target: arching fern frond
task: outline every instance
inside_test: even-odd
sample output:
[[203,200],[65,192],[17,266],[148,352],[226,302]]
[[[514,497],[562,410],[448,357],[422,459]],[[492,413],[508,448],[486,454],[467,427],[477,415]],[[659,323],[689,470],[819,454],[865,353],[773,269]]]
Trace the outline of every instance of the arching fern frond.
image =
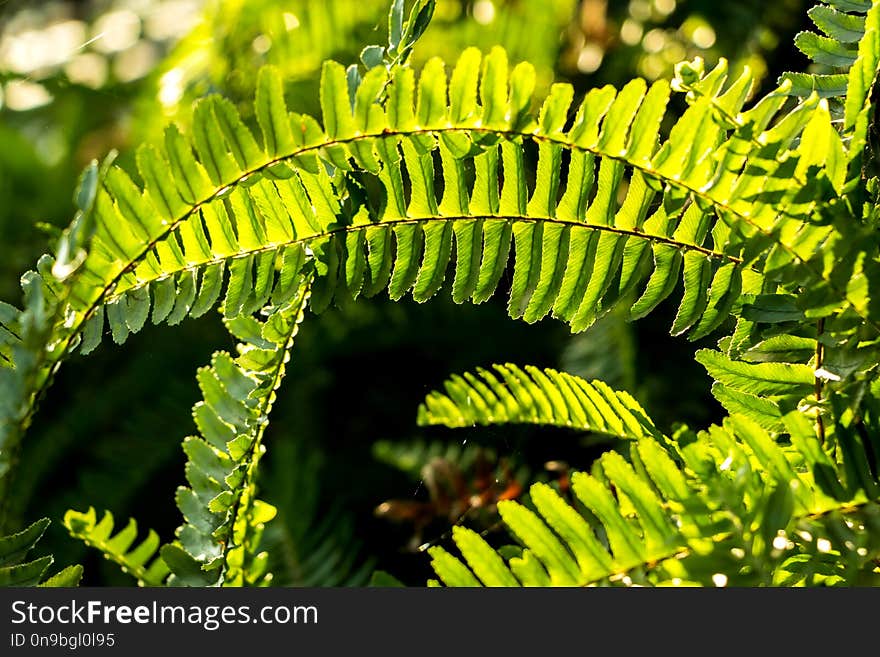
[[134,518],[130,519],[125,527],[114,534],[115,525],[113,515],[107,510],[99,522],[94,508],[90,507],[87,512],[67,511],[63,521],[71,536],[81,540],[88,546],[96,549],[103,553],[106,558],[118,564],[124,573],[129,574],[137,580],[139,586],[162,586],[169,572],[168,567],[159,555],[160,538],[154,530],[150,529],[146,537],[138,540],[138,526]]
[[[572,87],[556,84],[537,112],[532,112],[533,71],[524,63],[509,72],[505,53],[497,49],[484,59],[474,49],[465,52],[448,79],[442,61],[431,60],[417,81],[411,68],[372,68],[352,94],[343,66],[330,62],[323,68],[321,97],[323,128],[312,117],[288,113],[277,72],[270,68],[259,74],[255,111],[262,138],[259,143],[228,102],[210,97],[197,105],[190,138],[171,126],[162,149],[145,145],[137,157],[142,188],[118,168],[107,175],[95,200],[96,227],[89,254],[78,270],[58,328],[65,337],[53,351],[46,371],[52,370],[80,338],[84,353],[101,341],[105,318],[117,343],[150,320],[174,322],[206,312],[221,299],[227,319],[250,314],[269,302],[280,306],[296,293],[295,279],[307,259],[315,260],[316,278],[309,303],[318,311],[333,301],[387,291],[394,300],[409,292],[420,302],[438,292],[452,261],[454,301],[483,301],[494,293],[513,253],[510,316],[532,322],[551,314],[580,331],[625,299],[633,319],[649,313],[683,282],[684,291],[671,332],[699,339],[719,327],[742,296],[778,284],[807,287],[811,306],[827,313],[844,307],[870,319],[871,290],[860,284],[872,262],[854,239],[837,237],[831,226],[809,222],[819,199],[835,193],[844,180],[840,142],[826,105],[814,96],[786,114],[784,87],[743,111],[752,80],[748,72],[728,83],[725,62],[706,74],[700,61],[680,67],[673,87],[688,94],[689,107],[665,139],[659,136],[671,85],[636,80],[617,92],[609,87],[592,91],[572,113]],[[530,149],[538,151],[534,185],[525,165]]]
[[[311,305],[319,311],[336,296],[351,298],[387,290],[395,300],[410,291],[418,302],[430,298],[442,285],[450,259],[454,262],[453,298],[481,302],[494,293],[513,247],[516,254],[509,307],[511,316],[534,322],[551,313],[581,331],[631,291],[638,294],[630,316],[645,316],[683,280],[686,289],[672,331],[700,338],[718,326],[727,316],[743,285],[740,228],[776,236],[780,215],[803,217],[813,205],[796,196],[809,166],[822,166],[836,151],[815,149],[817,137],[803,140],[795,153],[786,151],[808,124],[817,135],[830,117],[814,97],[781,121],[785,94],[773,93],[749,111],[741,111],[752,81],[749,73],[727,85],[726,63],[705,75],[699,65],[688,68],[681,90],[702,90],[665,141],[658,134],[670,92],[669,83],[633,81],[618,93],[608,86],[588,93],[569,126],[572,88],[556,84],[536,115],[531,113],[533,70],[522,63],[509,75],[505,53],[497,48],[484,61],[474,49],[465,52],[448,80],[442,62],[432,59],[417,82],[410,68],[371,68],[351,98],[343,66],[327,62],[322,77],[323,128],[312,117],[287,113],[277,72],[264,68],[257,85],[256,114],[263,137],[260,146],[227,102],[212,97],[197,105],[191,141],[170,127],[163,149],[143,146],[138,158],[143,190],[118,169],[108,178],[98,202],[99,228],[74,305],[80,322],[89,317],[82,348],[92,349],[101,336],[103,303],[116,341],[141,328],[147,319],[176,322],[189,314],[202,314],[223,295],[228,317],[254,309],[274,294],[285,294],[306,249],[320,263]],[[535,145],[539,151],[535,184],[529,185],[524,153]],[[735,118],[733,124],[718,118],[718,109]]]
[[[845,545],[843,561],[870,581],[880,545],[875,541],[880,489],[864,458],[868,452],[853,445],[849,456],[838,458],[829,455],[819,443],[808,420],[795,411],[784,417],[792,445],[780,445],[754,422],[739,414],[699,435],[682,431],[667,445],[646,437],[634,443],[628,459],[613,451],[599,458],[591,474],[577,473],[572,477],[574,506],[547,484],[534,484],[530,491],[530,503],[504,502],[498,505],[502,520],[520,546],[495,549],[478,534],[458,527],[452,537],[464,561],[439,546],[430,549],[433,567],[444,584],[455,586],[638,584],[768,585],[774,583],[774,572],[795,582],[820,569],[831,544],[823,537],[865,524],[875,528]],[[841,549],[843,541],[836,540],[833,549]]]
[[542,369],[529,365],[522,369],[513,364],[494,364],[493,372],[482,368],[459,375],[454,375],[444,382],[445,394],[433,390],[418,408],[418,424],[423,425],[443,425],[449,428],[514,423],[559,426],[609,435],[622,439],[658,438],[662,435],[639,404],[626,391],[615,391],[601,381],[588,382],[582,378],[548,368]]
[[73,587],[78,585],[82,576],[82,567],[78,565],[70,566],[48,578],[44,579],[46,573],[54,560],[52,556],[44,556],[27,562],[28,555],[43,535],[50,523],[49,518],[44,518],[14,534],[0,537],[0,587],[26,586],[57,587]]
[[171,585],[265,585],[272,577],[266,571],[268,554],[258,551],[264,525],[276,515],[275,507],[255,498],[257,465],[265,449],[262,443],[263,435],[286,365],[308,295],[309,277],[298,279],[296,293],[285,305],[272,309],[264,323],[245,316],[230,320],[226,325],[239,342],[237,359],[224,352],[215,352],[210,366],[199,370],[198,381],[205,399],[194,406],[193,415],[201,436],[185,438],[183,448],[187,456],[186,475],[189,487],[179,487],[175,498],[186,522],[177,530],[178,543],[163,546],[161,554],[172,572]]

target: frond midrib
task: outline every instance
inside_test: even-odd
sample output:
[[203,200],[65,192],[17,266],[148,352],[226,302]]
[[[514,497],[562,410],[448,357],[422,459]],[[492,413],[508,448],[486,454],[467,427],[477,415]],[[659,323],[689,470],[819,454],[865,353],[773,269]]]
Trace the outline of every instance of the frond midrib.
[[552,224],[595,231],[612,233],[617,235],[637,238],[683,250],[700,253],[709,258],[726,261],[736,264],[742,264],[742,258],[687,242],[679,241],[669,237],[632,229],[623,229],[608,225],[594,224],[548,216],[504,214],[500,215],[478,214],[448,215],[409,216],[361,224],[350,224],[322,232],[282,242],[275,242],[253,249],[245,249],[231,255],[215,256],[210,259],[179,268],[163,276],[140,282],[127,288],[119,294],[106,294],[102,303],[109,303],[135,290],[144,288],[155,282],[167,279],[181,272],[191,272],[222,263],[255,255],[272,252],[292,246],[301,245],[370,228],[392,229],[397,226],[414,225],[429,221],[439,221],[450,222],[480,220],[495,220],[516,223],[533,223]]

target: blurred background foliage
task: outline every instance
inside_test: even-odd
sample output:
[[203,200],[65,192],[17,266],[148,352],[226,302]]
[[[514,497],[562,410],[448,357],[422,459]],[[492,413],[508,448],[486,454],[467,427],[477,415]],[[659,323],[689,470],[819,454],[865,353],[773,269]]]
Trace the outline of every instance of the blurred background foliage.
[[[450,373],[502,361],[560,368],[631,391],[665,430],[678,420],[700,427],[718,418],[720,409],[708,394],[709,380],[691,358],[694,346],[667,334],[675,308],[668,307],[633,325],[613,313],[579,336],[549,319],[532,326],[507,319],[502,295],[481,306],[455,306],[444,293],[424,305],[379,298],[332,310],[304,322],[272,422],[261,484],[264,497],[280,508],[266,534],[278,585],[366,584],[373,567],[389,570],[411,585],[425,583],[427,560],[417,547],[445,539],[455,521],[491,531],[494,503],[538,479],[565,479],[569,467],[585,468],[605,446],[589,436],[511,428],[421,431],[414,422],[417,404]],[[385,41],[387,0],[14,0],[0,7],[0,300],[19,302],[18,277],[37,260],[54,233],[70,221],[75,177],[89,160],[118,148],[122,165],[132,171],[134,146],[157,137],[168,120],[187,126],[192,100],[215,91],[232,99],[248,119],[257,67],[268,62],[283,68],[290,107],[317,114],[317,75],[324,58],[353,63],[364,45]],[[106,342],[94,356],[72,359],[62,370],[26,440],[13,503],[14,525],[48,515],[57,521],[67,508],[109,508],[119,519],[131,514],[169,539],[179,520],[172,493],[183,478],[182,437],[194,431],[189,409],[199,397],[194,374],[214,350],[233,347],[216,313],[175,327],[148,327],[119,349]],[[538,71],[539,93],[557,79],[574,83],[578,94],[605,83],[620,85],[636,75],[651,79],[670,75],[675,62],[698,55],[713,63],[724,54],[735,69],[748,64],[770,88],[782,71],[806,66],[791,40],[806,24],[807,0],[438,0],[434,21],[414,51],[415,66],[438,54],[451,63],[466,46],[507,48],[512,62],[530,60]],[[87,585],[131,584],[113,566],[88,553],[55,522],[44,540],[60,564],[85,563]]]

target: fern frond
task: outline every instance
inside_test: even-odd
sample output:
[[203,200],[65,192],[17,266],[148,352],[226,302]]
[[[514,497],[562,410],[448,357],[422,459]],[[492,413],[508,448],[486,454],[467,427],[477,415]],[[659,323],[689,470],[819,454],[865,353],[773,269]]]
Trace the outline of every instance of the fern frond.
[[880,342],[872,332],[847,313],[812,320],[802,306],[802,297],[788,294],[743,295],[740,316],[732,335],[719,341],[720,351],[700,350],[695,359],[702,364],[714,381],[712,392],[728,412],[747,414],[769,431],[784,433],[783,416],[796,408],[812,415],[820,425],[837,417],[828,400],[842,398],[855,409],[861,405],[867,391],[877,376],[876,364],[880,355]]
[[804,364],[769,360],[765,362],[751,362],[732,359],[722,352],[711,350],[701,350],[696,353],[696,360],[704,366],[715,382],[712,387],[712,393],[730,414],[743,413],[758,421],[764,428],[782,430],[782,415],[798,407],[804,398],[813,393],[816,379],[814,368]]
[[90,507],[86,512],[68,510],[63,519],[63,523],[71,535],[103,553],[105,557],[119,565],[123,572],[133,576],[137,581],[139,586],[161,586],[169,572],[168,567],[158,554],[160,543],[159,535],[151,528],[146,537],[138,541],[138,526],[134,518],[130,519],[124,528],[114,533],[115,523],[113,516],[108,510],[99,521],[94,508]]
[[[596,463],[591,474],[577,473],[572,477],[575,506],[546,484],[533,484],[528,505],[510,501],[499,504],[501,519],[522,547],[495,549],[473,531],[458,527],[452,537],[464,561],[439,546],[429,549],[438,578],[449,586],[552,585],[583,585],[607,583],[737,585],[771,584],[773,575],[795,578],[818,567],[831,546],[815,539],[858,523],[876,524],[880,491],[864,461],[866,450],[853,445],[849,455],[836,460],[820,446],[809,420],[796,411],[783,417],[792,443],[784,447],[746,416],[732,416],[722,425],[696,435],[680,431],[674,443],[663,444],[649,437],[635,441],[628,460],[616,452],[605,453]],[[880,546],[863,537],[846,545],[844,560],[869,579]],[[717,573],[726,573],[724,580],[717,580]],[[847,539],[835,542],[835,550]]]
[[[784,114],[785,88],[770,94],[748,110],[742,110],[753,79],[748,72],[728,84],[726,62],[705,74],[700,61],[679,68],[674,87],[688,94],[690,106],[665,139],[658,134],[670,92],[669,83],[634,81],[618,92],[609,87],[590,92],[569,122],[572,89],[556,84],[537,112],[531,112],[534,72],[524,63],[509,72],[505,53],[497,48],[484,59],[474,50],[465,51],[448,80],[442,62],[432,59],[417,82],[411,68],[371,69],[351,96],[343,66],[327,62],[321,79],[322,126],[312,117],[288,113],[278,72],[264,68],[258,79],[255,112],[262,139],[254,138],[229,102],[209,97],[198,105],[190,138],[169,127],[163,148],[144,146],[137,157],[142,188],[116,168],[105,178],[94,204],[97,223],[89,254],[74,281],[64,319],[66,341],[53,352],[53,368],[80,337],[84,353],[99,344],[106,318],[115,341],[122,342],[148,320],[175,322],[206,312],[221,299],[227,319],[254,312],[268,302],[280,305],[296,292],[296,276],[309,258],[315,260],[316,278],[309,303],[318,312],[334,300],[373,295],[386,289],[394,300],[410,292],[417,301],[427,300],[443,285],[451,261],[453,300],[482,302],[494,293],[514,249],[509,315],[532,322],[551,314],[581,331],[622,300],[634,298],[630,318],[647,315],[683,282],[684,292],[671,331],[696,339],[714,331],[728,316],[742,295],[776,284],[808,287],[812,306],[826,312],[847,307],[871,322],[871,291],[861,284],[872,262],[854,240],[840,237],[826,224],[808,223],[819,200],[835,193],[845,178],[841,146],[825,102],[813,97]],[[535,183],[530,185],[525,168],[527,149],[539,150]]]
[[870,91],[880,56],[880,42],[878,4],[869,0],[827,0],[826,4],[817,4],[808,11],[809,17],[822,34],[811,32],[800,32],[795,39],[795,46],[816,64],[831,72],[821,73],[784,73],[779,81],[789,80],[792,84],[791,93],[805,98],[817,91],[823,97],[846,100],[845,130],[849,130],[854,127],[857,116],[861,111]]
[[869,0],[828,0],[827,5],[819,4],[810,10],[809,15],[814,23],[826,36],[804,31],[795,38],[795,45],[816,63],[834,72],[817,74],[799,73],[784,73],[781,79],[792,83],[792,93],[804,97],[816,92],[825,97],[840,99],[844,103],[841,133],[848,142],[849,160],[851,164],[849,180],[854,184],[860,173],[861,156],[865,148],[873,102],[871,97],[880,65],[880,3]]
[[214,353],[211,366],[200,369],[197,379],[205,399],[194,406],[193,415],[201,436],[185,438],[183,447],[187,456],[186,475],[189,486],[177,488],[176,500],[185,522],[177,531],[178,543],[164,546],[161,553],[173,573],[168,584],[197,585],[258,585],[268,583],[271,577],[266,571],[268,554],[257,553],[264,526],[277,513],[273,506],[255,498],[257,465],[265,449],[262,438],[275,397],[275,391],[280,384],[308,295],[309,278],[299,278],[295,295],[285,305],[272,309],[264,323],[244,316],[227,322],[228,329],[239,341],[237,359],[224,352]]
[[[370,69],[351,98],[342,65],[326,63],[322,77],[323,128],[310,116],[287,113],[278,72],[264,68],[257,84],[256,114],[263,136],[260,146],[227,102],[209,97],[196,108],[191,141],[170,127],[162,150],[145,145],[138,158],[143,190],[118,170],[109,176],[98,202],[99,228],[74,305],[80,322],[89,319],[83,349],[92,349],[100,338],[104,305],[115,340],[122,341],[148,319],[173,322],[206,311],[224,294],[227,317],[253,310],[274,294],[285,294],[306,249],[320,264],[311,306],[319,311],[335,297],[369,296],[387,288],[392,299],[411,291],[417,302],[430,298],[442,286],[449,261],[454,261],[453,299],[482,302],[494,293],[513,247],[516,254],[509,307],[511,316],[533,322],[551,313],[581,331],[632,290],[642,290],[630,314],[635,318],[647,314],[683,280],[686,288],[672,331],[700,337],[715,329],[727,316],[743,285],[741,239],[728,223],[775,236],[780,215],[804,216],[813,205],[796,197],[809,165],[822,166],[836,151],[821,154],[809,138],[791,155],[785,150],[801,133],[810,115],[814,133],[829,119],[818,98],[811,98],[776,127],[766,128],[783,107],[784,94],[772,94],[747,113],[741,110],[752,80],[748,73],[726,87],[726,62],[704,76],[699,65],[688,67],[686,90],[703,90],[664,141],[658,133],[670,93],[669,83],[634,81],[619,92],[607,87],[588,93],[569,127],[572,87],[556,84],[536,114],[531,113],[534,72],[522,63],[509,76],[506,55],[496,48],[484,61],[473,48],[462,56],[448,81],[440,60],[431,60],[417,83],[410,68]],[[525,169],[525,148],[538,147],[537,180],[530,190]],[[732,126],[716,117],[719,107],[735,119]],[[753,162],[749,153],[757,142],[761,148]]]
[[444,384],[446,395],[436,391],[430,392],[418,410],[418,425],[442,425],[450,428],[513,423],[558,426],[610,435],[621,439],[660,438],[662,435],[639,404],[626,391],[615,391],[600,381],[588,382],[582,378],[548,368],[542,369],[529,365],[522,369],[513,364],[494,364],[492,372],[483,368],[450,377]]
[[45,556],[27,562],[28,555],[43,535],[50,523],[49,518],[44,518],[14,534],[0,537],[0,587],[26,586],[57,587],[73,587],[78,585],[82,576],[82,567],[78,565],[68,567],[51,577],[44,579],[46,572],[54,560],[52,556]]
[[[859,316],[875,333],[880,332],[870,281],[877,262],[878,242],[875,232],[859,214],[869,215],[869,210],[846,210],[840,196],[859,184],[861,147],[847,150],[833,123],[828,103],[824,100],[809,110],[809,98],[763,135],[757,136],[751,126],[734,132],[729,143],[739,143],[723,156],[736,161],[739,153],[750,152],[745,169],[756,175],[742,176],[741,181],[755,196],[752,211],[743,208],[743,217],[725,217],[746,236],[744,264],[755,264],[764,278],[763,291],[799,294],[798,305],[809,316],[819,318],[850,310]],[[718,119],[732,125],[743,122],[699,88],[705,81],[694,85],[689,65],[680,65],[676,85],[695,99],[706,99]],[[817,179],[796,190],[784,179],[786,170],[799,179],[805,175],[817,175]],[[796,155],[778,164],[780,144],[789,144],[791,139],[797,140]],[[749,112],[760,114],[775,95],[770,93]],[[789,82],[783,81],[778,94],[789,93]],[[746,289],[745,294],[760,292]]]
[[21,310],[7,304],[0,304],[0,531],[4,526],[11,479],[21,442],[43,393],[49,385],[62,357],[79,339],[78,330],[67,321],[68,297],[86,256],[86,251],[94,226],[94,205],[98,187],[114,158],[112,152],[99,167],[95,161],[82,172],[74,198],[77,211],[71,225],[62,233],[53,257],[47,254],[39,259],[35,271],[28,271],[21,278],[24,305]]

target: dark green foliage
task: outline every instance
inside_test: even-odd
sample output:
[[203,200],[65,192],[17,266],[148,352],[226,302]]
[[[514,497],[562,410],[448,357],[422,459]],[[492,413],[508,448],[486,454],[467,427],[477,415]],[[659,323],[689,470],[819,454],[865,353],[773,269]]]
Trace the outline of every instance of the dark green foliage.
[[322,452],[298,436],[298,440],[273,444],[273,465],[263,480],[272,504],[278,508],[278,518],[267,526],[262,545],[269,555],[269,569],[273,574],[272,584],[276,586],[364,586],[369,579],[375,562],[366,555],[351,514],[338,500],[331,497],[330,510],[323,508],[322,495],[328,488],[325,478],[332,470],[324,461]]
[[48,578],[46,574],[54,559],[50,556],[45,556],[28,561],[28,555],[40,539],[50,523],[49,518],[43,518],[17,533],[6,536],[0,536],[0,586],[6,587],[13,586],[74,587],[78,585],[82,575],[82,567],[77,565],[68,567]]

